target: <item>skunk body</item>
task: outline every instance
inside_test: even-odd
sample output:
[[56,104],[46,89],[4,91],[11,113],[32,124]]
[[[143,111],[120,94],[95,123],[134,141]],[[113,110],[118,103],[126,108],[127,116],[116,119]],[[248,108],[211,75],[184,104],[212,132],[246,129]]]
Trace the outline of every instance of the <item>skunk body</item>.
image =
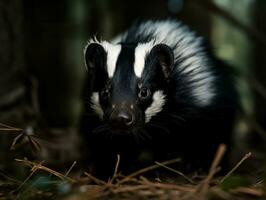
[[179,22],[171,20],[163,21],[147,21],[135,24],[126,32],[111,42],[90,39],[84,51],[86,66],[88,70],[88,86],[86,92],[88,99],[86,106],[86,112],[83,122],[83,132],[87,138],[89,156],[88,160],[93,167],[92,173],[101,177],[107,177],[111,175],[115,166],[117,153],[121,156],[120,168],[123,173],[127,173],[140,167],[144,164],[152,164],[155,160],[160,161],[181,157],[182,161],[181,170],[192,170],[201,168],[205,169],[209,167],[219,143],[229,144],[236,107],[236,94],[225,64],[214,57],[205,44],[204,40]]

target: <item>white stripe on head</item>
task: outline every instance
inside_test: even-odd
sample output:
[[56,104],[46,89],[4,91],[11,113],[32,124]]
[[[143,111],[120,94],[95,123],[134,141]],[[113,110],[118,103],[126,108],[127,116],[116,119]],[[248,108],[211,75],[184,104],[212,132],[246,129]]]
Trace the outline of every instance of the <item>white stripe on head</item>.
[[153,101],[151,105],[146,109],[145,114],[145,123],[149,122],[153,116],[154,116],[162,110],[166,100],[165,98],[165,94],[164,96],[163,91],[159,90],[155,92],[154,91],[153,97]]
[[91,100],[91,107],[94,111],[99,117],[101,119],[103,119],[103,110],[100,104],[99,99],[99,93],[97,92],[93,92],[93,93],[90,100]]
[[134,69],[135,75],[139,78],[140,78],[144,69],[145,64],[145,60],[146,56],[151,50],[154,45],[154,41],[152,41],[148,43],[142,43],[138,44],[136,48],[135,49],[135,56]]
[[121,45],[119,44],[111,44],[108,42],[103,40],[102,45],[107,53],[107,70],[109,78],[112,78],[114,74],[118,57],[121,51]]

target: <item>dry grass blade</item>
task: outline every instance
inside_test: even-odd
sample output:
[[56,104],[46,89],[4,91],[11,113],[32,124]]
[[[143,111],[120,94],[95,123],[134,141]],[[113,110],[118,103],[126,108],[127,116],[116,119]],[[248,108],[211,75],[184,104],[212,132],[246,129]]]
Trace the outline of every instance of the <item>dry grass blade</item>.
[[151,185],[157,188],[171,190],[176,190],[184,192],[195,192],[196,189],[194,187],[184,186],[177,185],[171,184],[155,183],[154,183]]
[[182,186],[174,184],[161,183],[155,182],[155,183],[150,181],[144,177],[142,176],[140,176],[140,178],[141,182],[139,183],[149,185],[152,187],[161,188],[159,189],[175,190],[185,192],[193,192],[195,191],[195,187],[193,186]]
[[16,128],[2,123],[0,123],[0,127],[1,126],[5,128],[0,128],[0,131],[7,131],[14,134],[19,134],[13,140],[13,141],[10,147],[10,150],[15,150],[19,140],[22,139],[22,140],[26,138],[30,145],[34,150],[39,151],[41,150],[41,146],[40,143],[34,138],[39,138],[32,134],[28,134],[27,132],[20,128]]
[[260,187],[264,184],[264,180],[259,180],[259,181],[252,185],[252,187]]
[[111,179],[108,183],[112,184],[116,177],[117,177],[118,169],[120,162],[120,156],[121,155],[117,154],[117,160],[115,168],[114,173]]
[[233,168],[232,167],[232,171],[231,169],[221,180],[220,183],[224,182],[224,180],[225,180],[235,172],[244,161],[250,157],[251,157],[252,153],[251,152],[247,153]]
[[[158,168],[162,166],[154,165],[153,165],[148,167],[147,167],[139,170],[123,178],[122,180],[118,181],[118,184],[120,184],[124,183],[128,181],[132,178],[139,175],[144,173]],[[172,164],[178,162],[180,162],[181,159],[179,158],[175,158],[177,159],[173,159],[168,161],[162,162],[163,165],[167,165]]]
[[116,188],[112,190],[112,192],[117,193],[133,192],[133,191],[135,192],[137,190],[149,189],[151,187],[148,185],[131,185],[133,186],[129,185],[131,186],[125,186]]
[[16,131],[11,133],[18,134],[13,140],[11,146],[10,145],[10,150],[15,150],[17,147],[18,146],[26,143],[27,141],[33,149],[33,150],[37,151],[37,152],[41,150],[41,146],[37,139],[39,139],[40,138],[32,134],[27,133],[27,131],[23,131],[22,129],[19,129],[5,125],[0,123],[0,125],[4,126],[8,126],[7,127],[2,129],[0,127],[0,132],[1,130],[12,131]]
[[0,128],[0,131],[14,131],[11,133],[18,134],[13,132],[21,132],[23,130],[17,130],[6,128]]
[[66,176],[62,174],[49,168],[34,162],[30,161],[23,159],[25,160],[19,159],[15,159],[15,161],[20,162],[27,165],[28,166],[32,168],[32,170],[42,170],[48,172],[61,179],[61,180],[65,180],[70,182],[73,183],[75,182],[75,180],[71,178],[67,177],[64,177]]
[[196,198],[199,200],[204,200],[206,196],[209,186],[209,184],[210,182],[217,170],[217,168],[226,150],[226,145],[222,144],[220,144],[216,153],[213,161],[208,174],[206,178],[203,180],[202,184],[200,184],[198,188],[199,196]]
[[20,134],[14,138],[12,143],[10,147],[10,150],[15,150],[15,147],[18,142],[19,139],[23,139],[25,135],[22,133]]
[[0,123],[0,127],[1,126],[5,128],[0,128],[0,130],[4,130],[13,131],[23,131],[23,129],[13,127],[2,123]]
[[191,187],[177,186],[179,185],[170,184],[154,183],[150,182],[150,184],[131,185],[115,188],[111,191],[115,193],[130,192],[138,190],[145,190],[143,189],[149,190],[153,188],[165,190],[174,190],[184,192],[193,192],[197,189]]
[[186,180],[191,183],[194,184],[194,181],[181,172],[165,165],[159,162],[155,162],[156,164],[164,168],[177,174],[181,176]]
[[31,169],[31,173],[29,175],[20,185],[16,190],[17,191],[21,189],[26,183],[27,181],[28,183],[28,181],[38,169],[38,167],[42,165],[44,161],[41,162],[35,165],[37,166]]
[[65,177],[67,177],[73,168],[76,164],[78,162],[74,161],[71,166],[65,174]]
[[39,151],[41,150],[41,146],[39,142],[35,139],[33,139],[35,138],[31,136],[27,136],[29,142],[31,146],[32,146],[34,150]]
[[231,192],[237,194],[235,193],[240,193],[254,196],[258,197],[262,197],[262,196],[264,193],[262,189],[253,188],[243,187],[238,187],[238,188],[231,190]]
[[222,144],[220,145],[219,146],[214,159],[210,168],[209,173],[205,180],[205,182],[209,182],[213,177],[216,172],[216,170],[226,150],[226,145]]
[[106,185],[107,183],[106,182],[99,179],[86,172],[84,172],[85,175],[94,182],[99,185]]
[[152,182],[148,180],[148,179],[143,176],[141,176],[139,177],[142,182],[142,183],[147,184],[153,183]]

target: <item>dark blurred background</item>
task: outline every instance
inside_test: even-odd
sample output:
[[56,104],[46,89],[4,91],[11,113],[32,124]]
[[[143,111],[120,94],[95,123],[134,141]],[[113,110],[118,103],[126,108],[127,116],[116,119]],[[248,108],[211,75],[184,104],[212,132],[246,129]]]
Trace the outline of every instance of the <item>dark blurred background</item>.
[[[30,0],[0,0],[0,124],[22,128],[27,134],[46,135],[50,134],[70,140],[66,135],[76,134],[80,117],[83,107],[81,99],[81,91],[86,73],[83,61],[83,49],[88,39],[95,35],[100,39],[108,40],[125,30],[136,20],[143,19],[163,19],[171,17],[181,20],[201,35],[206,37],[211,43],[216,55],[232,65],[236,78],[236,85],[240,94],[241,106],[239,121],[236,126],[236,146],[245,146],[246,141],[252,141],[253,145],[264,147],[266,143],[266,135],[265,131],[266,123],[266,77],[266,25],[265,21],[266,5],[266,0],[148,0],[144,1],[136,0],[59,0],[55,1],[49,0],[42,1]],[[6,153],[16,135],[1,133],[0,159],[7,161]],[[72,157],[67,154],[69,159],[75,160],[75,153]],[[242,140],[242,136],[248,134],[248,139]],[[58,148],[61,139],[53,148]],[[64,145],[66,148],[75,147]],[[15,153],[21,153],[21,149]]]

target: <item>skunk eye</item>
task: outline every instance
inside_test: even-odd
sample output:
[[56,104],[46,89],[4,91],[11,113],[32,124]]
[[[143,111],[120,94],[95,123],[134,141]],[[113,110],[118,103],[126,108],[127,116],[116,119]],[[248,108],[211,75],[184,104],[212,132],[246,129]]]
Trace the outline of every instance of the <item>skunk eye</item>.
[[110,92],[108,89],[103,89],[105,90],[102,90],[100,94],[103,99],[105,99],[109,98]]
[[147,88],[144,87],[140,89],[139,94],[138,93],[139,98],[143,99],[147,99],[150,95],[150,90]]

